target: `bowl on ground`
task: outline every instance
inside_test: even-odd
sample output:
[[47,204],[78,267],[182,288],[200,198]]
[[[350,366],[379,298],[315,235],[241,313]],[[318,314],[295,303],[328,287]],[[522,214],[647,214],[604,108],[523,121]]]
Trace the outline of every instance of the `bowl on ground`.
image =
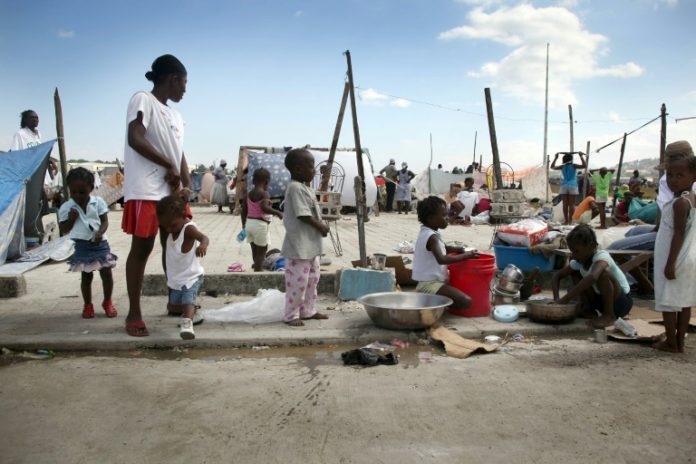
[[550,299],[527,300],[528,305],[527,314],[530,319],[537,322],[554,323],[571,322],[576,316],[576,303],[571,303],[565,304],[555,303]]
[[412,330],[428,328],[439,321],[447,308],[453,303],[451,299],[440,295],[412,292],[384,292],[365,295],[357,300],[365,307],[368,315],[375,325],[383,328],[397,330]]

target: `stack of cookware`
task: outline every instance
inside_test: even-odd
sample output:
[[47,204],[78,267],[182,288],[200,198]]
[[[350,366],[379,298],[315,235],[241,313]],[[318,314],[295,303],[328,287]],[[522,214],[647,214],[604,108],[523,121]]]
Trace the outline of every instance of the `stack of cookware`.
[[494,284],[491,290],[491,301],[492,305],[513,304],[520,302],[520,289],[525,282],[525,275],[519,268],[512,264],[508,264],[502,271],[498,272],[494,280]]

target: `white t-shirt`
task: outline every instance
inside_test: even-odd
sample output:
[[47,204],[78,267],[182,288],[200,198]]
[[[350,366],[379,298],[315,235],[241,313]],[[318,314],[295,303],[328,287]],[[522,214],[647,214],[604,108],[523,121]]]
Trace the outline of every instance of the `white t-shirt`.
[[165,257],[167,269],[167,284],[169,288],[176,290],[180,290],[185,286],[190,289],[204,273],[204,269],[200,263],[200,259],[196,255],[196,250],[200,243],[196,240],[190,250],[186,253],[182,252],[182,248],[185,237],[185,229],[190,226],[195,226],[194,222],[187,222],[180,231],[176,241],[171,233],[167,236],[165,248]]
[[[66,222],[69,218],[70,210],[74,209],[78,211],[79,217],[74,223],[70,233],[70,239],[92,240],[101,226],[101,221],[100,216],[108,213],[108,207],[103,199],[97,196],[91,196],[85,211],[71,198],[66,202],[62,204],[58,212],[59,222]],[[106,241],[107,237],[103,234],[102,240]]]
[[475,192],[470,192],[465,190],[460,192],[457,196],[457,198],[464,206],[463,210],[459,213],[459,217],[471,216],[473,212],[474,207],[478,204],[479,200],[479,195]]
[[165,168],[147,159],[134,150],[128,143],[128,124],[137,118],[138,112],[143,114],[142,122],[146,130],[144,138],[179,171],[183,154],[184,122],[179,112],[161,103],[150,92],[138,92],[131,99],[128,106],[126,128],[126,137],[124,153],[125,168],[124,196],[126,201],[131,200],[150,200],[157,201],[171,193],[171,189],[164,179],[167,172]]
[[422,282],[433,281],[448,282],[448,273],[447,266],[439,264],[436,259],[434,254],[426,248],[428,241],[432,235],[436,235],[438,239],[438,245],[442,254],[446,254],[445,244],[438,232],[426,226],[421,226],[414,250],[413,268],[412,275],[413,279]]
[[41,137],[40,133],[37,128],[35,132],[27,128],[22,128],[14,134],[11,146],[9,151],[15,151],[33,147],[41,144]]

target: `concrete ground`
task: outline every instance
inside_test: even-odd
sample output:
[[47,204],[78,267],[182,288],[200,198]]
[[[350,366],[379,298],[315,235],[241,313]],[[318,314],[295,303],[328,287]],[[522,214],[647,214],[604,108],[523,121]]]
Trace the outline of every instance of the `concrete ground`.
[[422,347],[402,351],[401,365],[366,368],[344,367],[338,358],[345,345],[281,350],[197,352],[168,351],[157,354],[135,351],[121,357],[95,356],[61,356],[45,361],[18,362],[0,368],[2,379],[0,409],[0,447],[3,463],[223,463],[511,463],[692,463],[696,452],[696,401],[692,392],[696,377],[694,347],[681,355],[671,355],[638,345],[613,343],[601,345],[584,339],[513,343],[494,353],[457,360]]

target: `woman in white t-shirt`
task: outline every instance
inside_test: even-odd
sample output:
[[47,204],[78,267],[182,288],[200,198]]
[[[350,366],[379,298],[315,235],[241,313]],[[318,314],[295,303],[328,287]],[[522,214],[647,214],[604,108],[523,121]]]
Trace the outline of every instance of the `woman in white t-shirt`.
[[37,113],[32,110],[27,110],[21,113],[20,130],[14,134],[11,146],[9,151],[17,151],[36,146],[41,144],[41,135],[38,130],[39,118]]
[[[184,122],[179,112],[167,105],[168,101],[179,102],[186,91],[187,71],[183,64],[173,55],[164,55],[157,58],[144,76],[155,85],[151,92],[137,92],[128,104],[126,141],[124,153],[125,169],[124,197],[125,203],[121,228],[133,237],[126,265],[126,276],[129,299],[129,311],[126,321],[126,331],[130,336],[149,336],[141,315],[140,298],[146,264],[159,231],[162,248],[167,235],[160,229],[156,211],[157,201],[177,191],[185,200],[189,199],[191,182],[183,148]],[[187,211],[190,218],[190,211],[187,204]]]

